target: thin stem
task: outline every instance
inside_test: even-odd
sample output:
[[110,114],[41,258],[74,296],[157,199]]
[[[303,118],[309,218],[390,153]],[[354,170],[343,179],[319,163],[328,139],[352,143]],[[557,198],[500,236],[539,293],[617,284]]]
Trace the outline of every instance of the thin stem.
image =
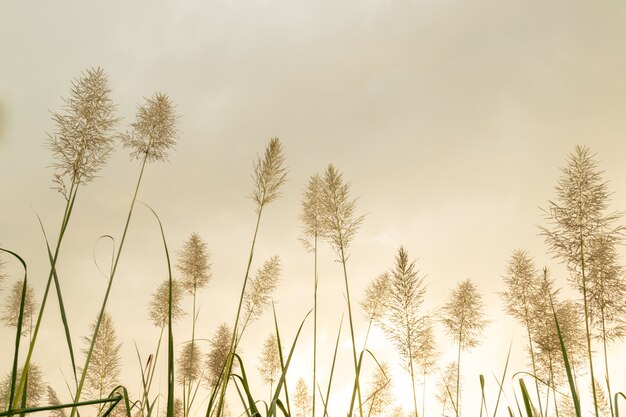
[[254,249],[259,228],[261,216],[263,209],[263,205],[261,205],[258,210],[255,229],[252,241],[245,275],[240,296],[239,304],[237,312],[230,344],[229,352],[224,369],[224,374],[222,379],[222,383],[217,411],[217,417],[221,417],[224,405],[225,392],[230,378],[228,377],[232,371],[233,361],[233,355],[236,349],[236,344],[237,330],[246,287],[249,279],[249,275],[254,254]]
[[[349,320],[351,335],[354,365],[355,367],[356,380],[355,381],[357,389],[358,398],[359,404],[359,409],[360,417],[363,417],[362,406],[362,401],[359,380],[359,372],[360,370],[357,362],[356,347],[352,315],[351,308],[350,297],[346,264],[346,260],[343,246],[343,242],[340,246],[340,251],[341,261],[343,269],[346,292],[348,311]],[[351,402],[349,415],[352,416],[353,405],[354,401]]]
[[[75,395],[74,402],[79,402],[89,366],[92,354],[97,338],[99,329],[108,300],[112,286],[113,280],[117,269],[132,215],[147,160],[147,153],[142,163],[140,172],[135,189],[121,239],[110,276],[109,281],[98,317],[84,366],[81,374],[81,378]],[[73,408],[70,417],[75,417],[77,412],[77,408]]]
[[316,389],[316,374],[317,352],[317,297],[318,283],[317,260],[317,249],[318,241],[317,232],[315,232],[314,239],[314,301],[313,332],[313,371],[312,404],[312,416],[315,417]]

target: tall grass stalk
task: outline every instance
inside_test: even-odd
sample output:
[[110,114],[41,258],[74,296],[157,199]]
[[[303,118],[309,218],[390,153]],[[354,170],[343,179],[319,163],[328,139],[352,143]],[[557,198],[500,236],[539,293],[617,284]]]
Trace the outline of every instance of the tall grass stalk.
[[[84,365],[82,369],[81,377],[74,396],[74,401],[79,402],[102,320],[108,301],[114,279],[119,263],[145,169],[147,162],[167,159],[167,151],[174,146],[177,135],[176,118],[173,106],[167,96],[157,92],[152,98],[147,99],[145,105],[139,107],[136,120],[132,125],[133,131],[125,137],[125,146],[132,148],[131,156],[135,157],[141,161],[141,167],[120,241],[114,260],[107,286],[93,334]],[[77,409],[73,409],[70,417],[75,417]]]
[[[359,381],[359,370],[356,347],[354,326],[352,312],[347,269],[347,261],[348,257],[347,250],[352,239],[356,234],[365,216],[355,216],[356,202],[349,196],[350,184],[343,182],[342,174],[331,164],[327,167],[322,183],[321,200],[322,209],[321,219],[324,229],[327,233],[326,237],[337,255],[342,267],[345,287],[352,346],[353,360],[355,372],[355,381],[357,389],[359,406],[359,416],[363,417],[361,393]],[[351,401],[349,414],[351,417],[355,401]]]
[[240,317],[254,255],[254,250],[264,207],[280,196],[280,189],[286,180],[286,168],[284,168],[284,157],[280,140],[276,136],[270,140],[265,150],[264,158],[258,157],[253,166],[254,176],[253,174],[254,185],[251,197],[255,203],[257,216],[242,287],[231,339],[229,353],[225,367],[219,394],[219,401],[217,405],[217,417],[222,417],[225,395],[233,364],[233,356],[236,351],[236,342]]

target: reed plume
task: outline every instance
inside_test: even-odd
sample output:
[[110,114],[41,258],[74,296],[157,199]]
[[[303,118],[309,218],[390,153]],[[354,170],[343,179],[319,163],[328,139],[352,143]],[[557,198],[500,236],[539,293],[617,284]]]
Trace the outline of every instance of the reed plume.
[[[60,401],[57,394],[52,387],[48,385],[46,388],[46,392],[47,396],[48,404],[53,406],[57,406],[62,405]],[[62,407],[57,409],[51,410],[49,416],[52,417],[68,417],[65,411]]]
[[532,331],[534,317],[533,312],[533,304],[540,295],[539,293],[538,272],[532,260],[526,251],[517,248],[512,254],[507,267],[506,273],[503,279],[506,286],[506,290],[500,293],[505,305],[504,307],[505,311],[523,325],[526,330],[528,342],[528,351],[531,361],[540,414],[544,413],[539,390],[539,385],[537,379],[537,370],[536,361],[531,331]]
[[210,349],[206,356],[206,372],[204,373],[209,389],[214,389],[220,380],[225,370],[225,368],[230,349],[230,339],[232,335],[232,331],[227,323],[222,323],[217,329],[210,341]]
[[186,241],[179,253],[177,267],[182,275],[181,283],[184,290],[190,295],[195,295],[196,291],[207,286],[212,276],[210,258],[210,254],[208,251],[206,242],[202,239],[198,233],[192,233]]
[[366,289],[365,296],[360,303],[366,319],[370,323],[375,322],[379,322],[383,319],[389,308],[391,293],[391,277],[389,273],[383,273],[371,281]]
[[281,270],[280,259],[278,256],[273,256],[263,264],[263,266],[257,270],[255,277],[250,281],[244,297],[242,323],[238,338],[240,339],[248,324],[260,318],[267,308],[271,305],[272,295],[278,285]]
[[407,251],[401,246],[395,259],[395,264],[390,273],[390,281],[388,309],[383,322],[383,328],[388,337],[394,344],[398,352],[404,361],[404,367],[410,374],[413,394],[414,416],[418,417],[417,396],[415,386],[415,379],[414,360],[421,353],[417,351],[425,318],[419,313],[424,300],[425,288],[424,277],[419,275],[415,267],[415,262],[409,260]]
[[144,104],[138,107],[135,121],[131,125],[131,130],[123,136],[123,143],[125,147],[131,149],[131,157],[140,160],[147,160],[148,162],[159,161],[166,161],[168,151],[172,149],[176,143],[178,135],[177,121],[178,117],[175,113],[175,108],[167,94],[157,92],[151,98],[146,98]]
[[[169,312],[169,280],[164,280],[153,293],[149,305],[149,317],[155,326],[162,329],[167,325]],[[172,299],[171,306],[172,322],[176,321],[181,318],[187,313],[181,308],[181,304],[183,296],[183,285],[177,280],[172,280]]]
[[[98,399],[105,398],[119,383],[119,378],[121,371],[121,358],[120,353],[122,344],[117,342],[117,334],[111,315],[105,312],[100,321],[100,328],[98,336],[91,355],[90,366],[86,374],[85,387],[85,391],[89,399]],[[91,337],[83,337],[84,345],[82,352],[87,356],[91,343]],[[93,335],[98,320],[96,319],[90,326],[90,331]],[[98,415],[99,417],[107,406],[98,405]]]
[[275,333],[271,333],[266,339],[264,343],[260,359],[260,365],[258,369],[265,384],[269,384],[270,388],[270,396],[273,392],[273,385],[278,379],[282,371],[282,367],[279,355],[278,341]]
[[379,417],[390,407],[393,402],[392,386],[392,382],[390,378],[389,367],[385,362],[382,362],[376,371],[370,384],[370,388],[365,400],[364,401],[364,405],[366,405],[366,417]]
[[[41,403],[41,400],[46,396],[47,384],[45,384],[43,374],[39,367],[36,363],[31,363],[27,371],[26,384],[26,400],[25,404],[26,408],[38,407]],[[10,389],[12,381],[12,376],[10,372],[2,379],[0,386],[0,406],[5,410],[9,409],[8,405],[10,394]],[[13,399],[19,404],[23,403],[22,402],[23,391],[15,394],[18,396]],[[17,372],[17,380],[21,379],[23,372],[23,368],[20,368]]]
[[296,417],[311,417],[311,395],[308,386],[303,378],[299,378],[297,382],[295,387],[294,398],[294,404],[297,410],[295,414]]
[[[200,368],[201,353],[199,347],[194,342],[190,341],[185,343],[181,351],[177,361],[179,382],[183,387],[192,382],[198,381],[201,376],[201,366]],[[187,401],[185,398],[183,401]]]
[[437,389],[435,397],[442,406],[442,417],[447,410],[451,410],[451,412],[456,414],[458,413],[458,409],[456,401],[457,397],[457,391],[460,384],[459,375],[457,371],[458,366],[457,362],[454,361],[447,364],[440,373],[440,377],[437,384]]
[[589,272],[594,262],[594,247],[603,236],[612,241],[622,240],[623,226],[616,224],[621,215],[607,212],[610,195],[607,182],[602,179],[602,174],[589,148],[578,146],[569,157],[555,188],[557,199],[549,202],[549,208],[544,210],[545,218],[549,223],[549,227],[539,227],[551,252],[565,264],[570,272],[570,281],[580,292],[582,296],[588,359],[594,403],[595,416],[599,417],[596,392],[592,353],[590,313],[590,280],[594,278]]
[[276,137],[272,137],[265,150],[263,157],[259,157],[254,161],[252,177],[254,181],[253,191],[251,197],[256,204],[257,213],[259,213],[265,205],[270,203],[277,199],[281,194],[280,189],[285,182],[287,171],[284,165],[284,156],[281,141]]
[[555,289],[553,281],[550,277],[547,268],[544,268],[543,273],[538,283],[537,292],[532,304],[532,318],[531,332],[536,360],[537,378],[547,382],[546,406],[551,388],[556,400],[556,387],[564,383],[566,376],[566,370],[562,357],[562,353],[554,316],[556,314],[563,341],[567,349],[568,358],[574,372],[580,370],[585,351],[584,332],[580,325],[581,319],[578,306],[570,301],[559,301],[559,291]]
[[460,400],[461,396],[459,383],[460,379],[461,359],[461,351],[470,349],[476,347],[479,343],[485,328],[489,321],[484,316],[482,297],[474,283],[468,279],[458,283],[457,287],[452,291],[449,301],[443,306],[441,319],[448,333],[454,341],[458,344],[457,361],[456,413],[457,417],[461,414]]
[[[5,299],[5,304],[0,319],[7,327],[16,328],[17,330],[22,300],[23,287],[23,283],[17,280],[12,286],[9,293]],[[24,301],[23,314],[24,323],[22,327],[22,335],[32,334],[33,328],[33,317],[38,309],[38,305],[35,299],[34,289],[31,286],[27,287]]]
[[85,71],[80,78],[73,80],[69,98],[63,100],[65,104],[63,113],[52,112],[52,118],[56,125],[56,129],[52,134],[48,134],[48,145],[51,150],[56,161],[52,164],[55,170],[54,180],[59,191],[69,200],[70,196],[63,179],[68,177],[72,186],[87,183],[93,180],[99,170],[105,163],[113,148],[118,134],[113,130],[119,119],[114,115],[116,106],[109,97],[111,92],[108,79],[102,68],[92,68]]

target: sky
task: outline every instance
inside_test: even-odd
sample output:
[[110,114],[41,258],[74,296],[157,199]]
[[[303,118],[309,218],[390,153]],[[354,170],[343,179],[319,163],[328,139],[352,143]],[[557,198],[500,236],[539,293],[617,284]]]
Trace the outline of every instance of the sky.
[[[487,375],[492,397],[497,391],[491,375],[501,373],[511,341],[514,370],[524,370],[523,329],[504,316],[499,295],[508,259],[515,248],[527,249],[539,267],[547,265],[566,295],[578,296],[567,288],[567,272],[548,252],[537,226],[546,224],[541,211],[555,195],[554,187],[568,156],[578,144],[591,147],[612,193],[611,210],[626,211],[626,171],[624,167],[626,120],[626,5],[616,1],[475,1],[271,1],[99,2],[0,2],[0,158],[0,245],[21,254],[29,265],[29,278],[40,300],[49,269],[44,240],[37,219],[39,214],[49,236],[57,236],[64,199],[52,189],[52,156],[45,143],[54,126],[50,113],[60,111],[74,79],[87,69],[101,66],[109,77],[121,133],[133,122],[137,106],[158,91],[169,95],[179,115],[179,140],[168,162],[148,165],[138,198],[159,213],[173,256],[193,231],[203,236],[212,255],[213,280],[200,297],[200,332],[207,340],[222,321],[233,322],[255,222],[254,204],[250,199],[252,163],[272,136],[282,140],[289,172],[282,196],[263,213],[253,269],[275,253],[282,258],[283,271],[275,307],[285,336],[290,340],[312,304],[312,258],[299,243],[301,195],[309,177],[332,163],[342,172],[365,220],[351,247],[348,265],[351,297],[359,301],[369,280],[390,269],[399,246],[403,245],[429,283],[423,311],[435,314],[459,280],[470,278],[480,287],[491,322],[482,345],[463,356],[468,416],[480,407],[475,393],[479,374]],[[120,145],[94,182],[81,189],[75,213],[62,248],[58,268],[74,341],[78,346],[95,317],[106,285],[93,259],[101,265],[111,256],[111,246],[98,237],[111,234],[119,241],[139,167]],[[158,226],[148,209],[136,207],[108,307],[123,343],[123,381],[135,392],[140,381],[134,343],[145,358],[153,349],[159,333],[148,321],[147,308],[152,291],[167,275]],[[341,315],[346,312],[341,268],[329,248],[320,251],[320,373],[326,376]],[[35,357],[62,397],[69,367],[56,300],[50,299]],[[368,346],[392,365],[402,405],[409,408],[408,381],[383,333],[376,328]],[[351,376],[349,336],[344,325],[333,411],[342,414]],[[242,347],[254,375],[259,346],[273,327],[268,313],[247,332]],[[288,380],[308,375],[313,327],[307,322]],[[443,364],[454,356],[452,343],[440,326],[437,333]],[[357,340],[363,339],[367,324],[355,308]],[[176,327],[177,339],[184,342],[190,333],[189,319]],[[12,260],[7,267],[12,281],[22,273]],[[615,345],[612,354],[626,353],[624,345]],[[623,388],[626,378],[616,376],[615,385]],[[3,343],[2,358],[13,351]],[[10,365],[3,360],[0,371],[6,374]],[[431,400],[428,410],[439,410]]]

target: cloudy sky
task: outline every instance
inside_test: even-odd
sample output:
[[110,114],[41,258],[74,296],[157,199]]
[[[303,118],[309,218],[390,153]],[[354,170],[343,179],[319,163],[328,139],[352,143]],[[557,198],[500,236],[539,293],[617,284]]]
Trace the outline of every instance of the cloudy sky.
[[[48,271],[45,244],[35,214],[40,215],[50,237],[57,235],[64,200],[51,189],[51,153],[46,147],[47,133],[54,129],[51,112],[60,110],[73,80],[88,68],[101,67],[108,74],[122,132],[133,121],[137,105],[157,91],[167,93],[178,108],[180,139],[168,162],[149,165],[138,198],[159,212],[171,248],[176,251],[193,231],[201,234],[211,250],[214,278],[201,295],[200,332],[207,339],[221,322],[233,320],[255,220],[254,206],[250,199],[252,162],[273,135],[281,138],[290,172],[282,197],[264,212],[253,268],[275,253],[283,258],[283,276],[275,298],[283,332],[290,339],[312,303],[312,259],[298,242],[301,194],[308,178],[332,162],[342,171],[366,219],[353,244],[348,266],[352,298],[360,299],[369,280],[390,268],[399,245],[404,245],[429,283],[425,311],[435,313],[458,281],[471,277],[481,289],[491,321],[483,346],[464,356],[467,406],[473,414],[480,405],[474,391],[479,374],[487,374],[492,395],[497,393],[491,374],[501,372],[512,339],[515,370],[524,370],[523,331],[502,315],[499,296],[507,260],[515,248],[526,248],[539,266],[550,266],[558,283],[568,295],[565,271],[547,252],[536,225],[544,224],[540,208],[546,206],[568,154],[579,144],[591,147],[613,192],[611,209],[626,211],[626,171],[624,167],[626,120],[626,6],[620,2],[450,1],[361,1],[300,2],[274,1],[98,2],[0,2],[0,175],[3,190],[0,208],[0,243],[27,259],[31,281],[40,300]],[[120,236],[139,168],[121,145],[96,180],[81,190],[58,266],[75,343],[79,345],[97,311],[106,284],[93,261],[105,262],[111,249],[100,235]],[[150,294],[167,273],[158,227],[148,210],[139,205],[135,211],[109,308],[124,346],[123,382],[136,392],[140,378],[133,342],[147,357],[159,334],[146,318]],[[334,338],[345,306],[341,270],[329,248],[320,253],[321,386],[325,387]],[[69,371],[56,301],[51,298],[35,357],[60,393]],[[403,405],[410,406],[406,377],[381,332],[375,331],[369,347],[390,363],[397,375],[396,391]],[[334,410],[342,414],[351,373],[349,337],[344,331]],[[249,329],[242,348],[254,371],[260,343],[272,329],[269,315]],[[308,323],[289,380],[308,375],[312,327]],[[453,356],[449,339],[438,329],[442,365]],[[182,322],[176,329],[180,342],[189,338],[190,324]],[[7,266],[13,281],[21,273],[13,261]],[[356,333],[362,338],[367,324],[359,318]],[[0,351],[5,358],[13,351],[4,343]],[[624,346],[614,346],[613,354],[624,353]],[[3,360],[0,371],[6,373],[10,364]]]

